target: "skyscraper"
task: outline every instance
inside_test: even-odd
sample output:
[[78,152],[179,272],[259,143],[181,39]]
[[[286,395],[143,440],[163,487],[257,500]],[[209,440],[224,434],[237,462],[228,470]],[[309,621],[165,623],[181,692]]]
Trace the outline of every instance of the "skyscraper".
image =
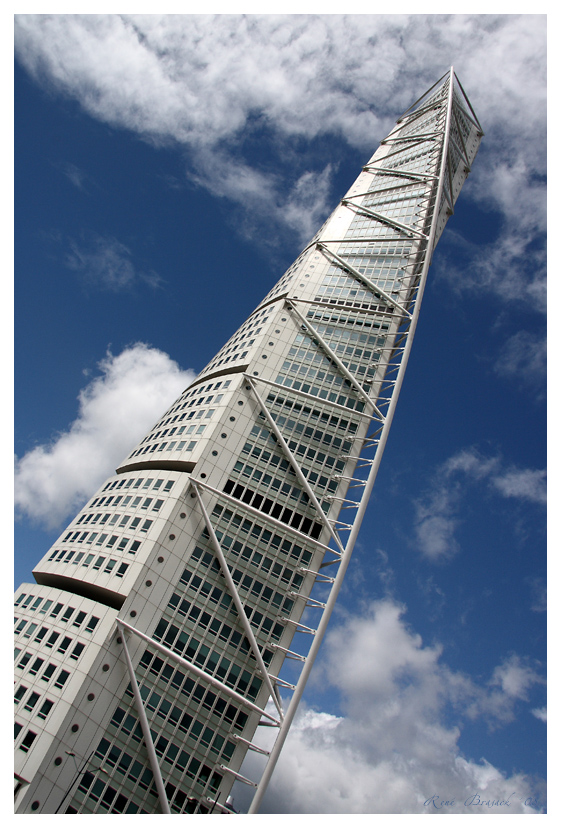
[[[228,813],[227,799],[234,782],[259,786],[250,811],[256,812],[297,706],[342,582],[384,449],[412,343],[431,256],[479,147],[482,129],[452,69],[400,118],[328,220],[258,307],[84,507],[33,571],[37,584],[22,586],[16,594],[16,809],[18,813]],[[242,765],[248,749],[264,757],[261,781],[246,778]],[[259,746],[259,728],[273,726],[278,734],[270,754]]]

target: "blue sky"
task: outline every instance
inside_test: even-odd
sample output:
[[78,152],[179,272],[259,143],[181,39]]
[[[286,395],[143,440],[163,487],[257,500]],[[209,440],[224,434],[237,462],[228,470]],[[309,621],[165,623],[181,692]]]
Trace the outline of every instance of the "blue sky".
[[464,803],[469,795],[512,800],[502,811],[531,813],[545,804],[545,582],[545,16],[431,16],[66,16],[44,18],[24,15],[16,23],[15,110],[15,298],[16,585],[31,578],[31,569],[76,511],[268,292],[336,204],[401,112],[453,64],[487,134],[433,261],[411,358],[379,477],[332,624],[264,808],[274,813],[425,813],[424,798],[456,799],[449,813],[500,812],[500,807]]

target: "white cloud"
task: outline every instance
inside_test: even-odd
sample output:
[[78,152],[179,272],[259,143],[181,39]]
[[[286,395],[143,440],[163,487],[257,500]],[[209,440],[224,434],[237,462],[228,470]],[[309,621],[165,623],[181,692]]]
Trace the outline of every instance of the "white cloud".
[[522,699],[526,700],[528,688],[534,683],[536,679],[534,671],[527,665],[523,664],[518,656],[513,655],[501,665],[495,669],[491,683],[500,686],[503,692],[511,698]]
[[205,150],[198,151],[196,171],[188,175],[194,183],[209,190],[216,196],[229,199],[238,206],[233,217],[237,231],[249,238],[255,235],[257,225],[265,220],[277,228],[269,243],[276,243],[279,230],[288,228],[303,245],[314,235],[330,207],[329,197],[332,168],[329,164],[320,172],[305,172],[287,189],[275,173],[256,169],[239,159],[234,159],[215,151]]
[[530,587],[532,602],[530,607],[533,612],[543,612],[547,611],[547,588],[545,580],[539,576],[535,576],[526,580]]
[[505,467],[501,458],[497,456],[485,457],[474,449],[465,449],[452,456],[438,467],[433,477],[433,483],[421,498],[415,502],[415,522],[414,527],[416,542],[423,556],[433,561],[442,561],[451,557],[460,550],[454,534],[460,523],[461,503],[465,488],[460,476],[466,481],[486,482],[488,490],[507,498],[515,498],[528,503],[546,504],[546,470]]
[[545,723],[547,723],[547,709],[546,707],[542,707],[540,708],[534,709],[531,711],[534,716]]
[[85,172],[74,164],[70,163],[64,163],[62,166],[62,171],[75,187],[83,191],[85,182],[88,177]]
[[58,527],[64,519],[75,512],[108,475],[112,474],[128,452],[195,376],[191,370],[183,370],[166,354],[140,342],[115,355],[109,353],[99,364],[100,375],[95,378],[79,393],[79,414],[67,430],[58,435],[48,444],[37,446],[16,461],[15,502],[18,512],[51,528]]
[[[455,293],[460,295],[467,291],[493,293],[506,303],[523,303],[528,309],[541,314],[546,312],[546,256],[541,237],[521,227],[515,218],[510,218],[504,225],[501,233],[495,241],[485,244],[468,243],[450,227],[447,231],[447,239],[453,243],[452,254],[439,254],[437,278],[446,281]],[[469,259],[469,267],[458,268],[456,261],[458,252]],[[524,199],[524,187],[521,186],[516,202]]]
[[506,471],[502,474],[493,477],[491,482],[498,490],[502,494],[506,497],[513,498],[517,498],[528,501],[545,504],[547,500],[546,479],[546,470],[514,469]]
[[525,384],[531,387],[542,389],[546,373],[547,346],[545,337],[540,336],[521,330],[509,338],[504,344],[495,366],[495,370],[499,375],[523,380]]
[[70,251],[66,257],[66,266],[79,273],[86,283],[95,287],[112,291],[129,290],[139,282],[144,282],[155,288],[162,282],[159,276],[155,271],[145,272],[136,268],[131,260],[131,250],[112,237],[104,237],[93,234],[87,241],[79,244],[71,239],[70,244]]
[[[222,175],[231,181],[223,185],[224,194],[239,202],[250,184],[264,194],[275,187],[275,174],[241,157],[250,145],[246,140],[264,129],[272,139],[267,146],[280,156],[293,146],[293,188],[310,170],[298,159],[297,140],[332,134],[365,151],[367,157],[400,114],[453,63],[486,131],[485,146],[468,184],[473,197],[505,215],[507,240],[527,238],[544,226],[545,116],[545,15],[20,15],[16,16],[16,49],[19,60],[38,81],[78,100],[93,117],[132,131],[150,141],[188,146],[192,174],[211,191]],[[510,245],[497,244],[496,269],[480,265],[474,283],[493,289],[508,282]],[[291,196],[271,200],[272,211],[292,227],[300,227],[291,217]],[[236,168],[244,172],[237,183],[231,174]],[[519,255],[530,253],[525,243]]]
[[490,728],[493,729],[514,720],[517,706],[519,701],[528,701],[528,691],[535,684],[545,684],[544,680],[527,661],[522,659],[517,654],[512,654],[499,665],[495,669],[487,687],[483,688],[472,685],[473,700],[468,704],[465,712],[468,717],[472,719],[483,717],[488,719]]
[[[74,96],[96,117],[158,139],[171,138],[182,143],[209,145],[237,134],[250,118],[261,118],[283,133],[312,137],[329,131],[344,134],[354,145],[369,148],[381,116],[387,118],[388,101],[404,109],[456,58],[455,67],[473,100],[485,130],[500,124],[502,141],[521,134],[533,141],[542,122],[545,97],[545,16],[485,15],[17,15],[17,57],[37,78]],[[525,162],[507,155],[514,170]],[[540,147],[533,153],[545,161]]]
[[299,235],[300,241],[305,244],[317,231],[322,219],[328,211],[330,190],[331,167],[329,164],[321,173],[307,172],[302,174],[290,191],[282,209],[283,217],[289,227]]
[[[541,677],[514,655],[498,666],[487,684],[475,684],[467,676],[450,670],[442,661],[441,647],[424,645],[420,637],[408,628],[402,617],[404,608],[389,599],[374,602],[364,616],[350,616],[326,638],[320,681],[324,688],[336,689],[341,696],[343,715],[336,716],[302,707],[289,734],[261,811],[265,813],[380,813],[391,814],[436,813],[434,806],[423,804],[435,794],[442,800],[455,800],[455,806],[442,808],[444,813],[533,813],[533,809],[523,802],[533,794],[533,782],[520,773],[509,776],[482,759],[476,762],[461,755],[462,716],[480,717],[497,725],[507,723],[526,697],[531,685],[542,681]],[[510,805],[487,807],[481,801],[510,799]],[[258,762],[251,758],[244,767],[251,779]],[[236,801],[241,807],[243,793],[236,793]],[[463,805],[472,796],[472,805]]]
[[492,473],[500,464],[499,458],[494,457],[486,458],[472,449],[467,450],[463,449],[443,463],[441,469],[442,473],[448,477],[457,472],[462,472],[468,476],[476,479],[480,479],[485,477]]
[[416,540],[424,556],[433,561],[445,559],[451,557],[459,551],[459,547],[454,537],[454,533],[458,525],[457,505],[458,497],[457,490],[442,488],[435,488],[422,500],[417,501],[415,505],[416,511],[415,526]]

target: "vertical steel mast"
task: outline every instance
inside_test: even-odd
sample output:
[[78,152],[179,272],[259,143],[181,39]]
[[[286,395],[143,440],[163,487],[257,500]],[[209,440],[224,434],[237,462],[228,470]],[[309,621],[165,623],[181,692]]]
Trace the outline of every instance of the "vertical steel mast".
[[[295,715],[344,578],[384,451],[413,341],[432,254],[473,162],[484,133],[452,68],[400,118],[321,229],[251,315],[80,512],[34,570],[37,585],[23,585],[16,601],[16,812],[113,813],[229,813],[233,785],[256,788],[248,813],[257,813]],[[255,734],[266,725],[277,733],[271,750],[265,748]],[[250,753],[260,765],[256,782],[245,758]],[[68,763],[67,756],[79,758],[80,771]]]

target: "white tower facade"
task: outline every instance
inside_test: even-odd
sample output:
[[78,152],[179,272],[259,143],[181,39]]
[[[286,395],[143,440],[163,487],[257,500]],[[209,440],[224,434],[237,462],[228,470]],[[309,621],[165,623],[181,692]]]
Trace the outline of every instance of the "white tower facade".
[[[228,813],[231,787],[237,781],[257,788],[249,813],[257,811],[295,712],[342,582],[383,452],[413,338],[431,256],[477,152],[483,130],[452,69],[399,120],[324,225],[258,307],[73,520],[34,570],[35,584],[23,584],[16,594],[15,775],[16,813]],[[240,770],[248,749],[263,756],[262,778],[249,781]],[[269,754],[259,747],[258,727],[272,726],[278,736]]]

